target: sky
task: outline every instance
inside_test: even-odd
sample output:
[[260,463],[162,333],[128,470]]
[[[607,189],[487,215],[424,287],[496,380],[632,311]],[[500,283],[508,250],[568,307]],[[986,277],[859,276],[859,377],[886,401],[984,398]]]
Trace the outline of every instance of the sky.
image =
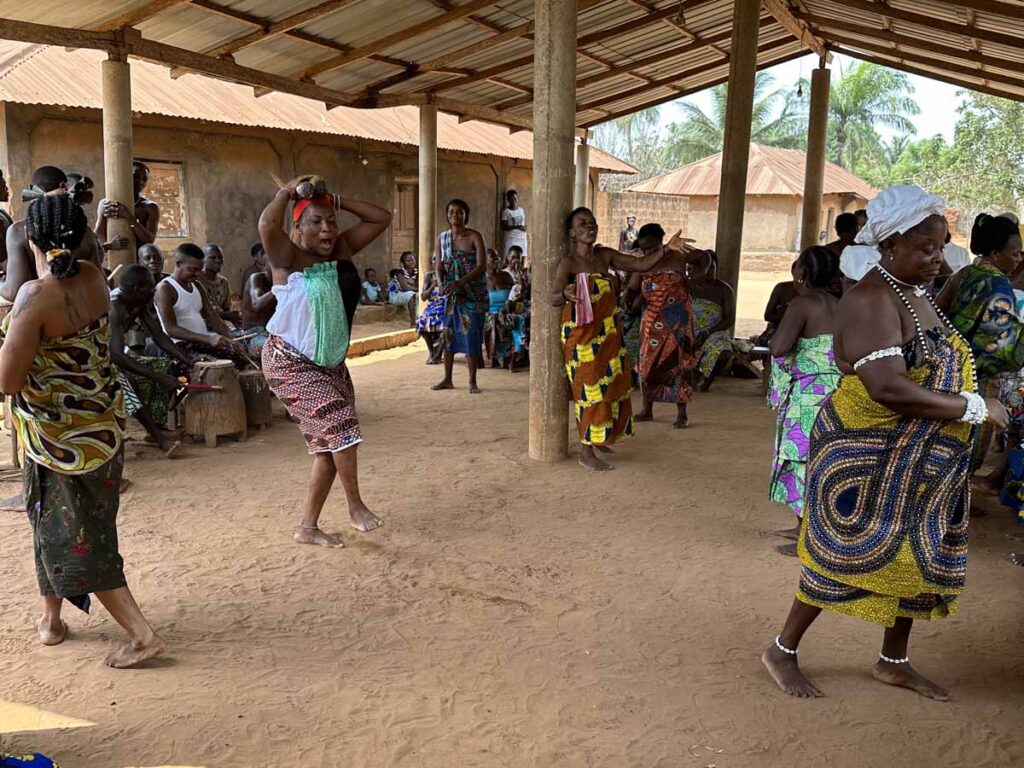
[[[916,139],[929,138],[940,134],[952,142],[958,107],[962,99],[958,95],[958,87],[915,75],[907,75],[914,89],[914,96],[922,112],[913,120],[917,130]],[[788,88],[794,86],[801,77],[809,79],[810,73],[817,65],[819,59],[813,54],[804,58],[782,64],[767,70],[775,79],[775,88]],[[661,129],[682,117],[675,101],[661,106]],[[847,71],[857,60],[836,54],[832,63],[833,79],[841,72]],[[706,111],[710,109],[711,100],[708,90],[683,99],[696,104]],[[880,128],[879,133],[886,139],[891,138],[893,132]]]

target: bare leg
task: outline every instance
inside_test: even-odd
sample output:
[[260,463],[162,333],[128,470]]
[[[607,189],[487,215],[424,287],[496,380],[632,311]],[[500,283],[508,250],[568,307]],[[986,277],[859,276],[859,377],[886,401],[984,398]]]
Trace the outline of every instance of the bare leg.
[[164,643],[155,633],[143,615],[132,594],[126,586],[117,589],[97,592],[96,596],[112,616],[129,635],[129,642],[109,655],[104,663],[115,668],[128,668],[137,666],[148,660],[161,655],[165,649]]
[[801,526],[801,521],[798,517],[795,526],[790,529],[785,529],[775,530],[770,533],[777,535],[783,538],[790,539],[795,541],[798,540]]
[[677,404],[677,418],[673,425],[674,428],[681,429],[688,427],[688,421],[687,406],[685,403]]
[[63,600],[55,596],[49,595],[43,597],[43,611],[42,616],[37,625],[40,642],[44,645],[51,646],[60,644],[65,640],[68,630],[67,626],[61,618],[61,612]]
[[416,302],[414,298],[408,302],[407,307],[408,312],[409,316],[410,326],[411,327],[415,328],[416,324]]
[[[780,688],[789,695],[802,698],[815,698],[825,695],[806,679],[799,668],[796,655],[782,652],[773,641],[762,655],[762,662]],[[808,605],[795,598],[779,639],[780,643],[789,650],[796,651],[804,634],[821,612],[821,608]]]
[[[946,701],[950,698],[948,692],[916,671],[908,662],[897,664],[885,661],[880,658],[872,670],[873,675],[877,680],[892,685],[908,688],[926,697],[940,701]],[[892,659],[902,659],[907,657],[908,642],[913,620],[905,617],[900,617],[895,620],[894,626],[885,630],[882,646],[881,654]]]
[[469,390],[471,394],[476,394],[482,392],[477,385],[477,371],[480,366],[481,368],[481,360],[480,356],[474,355],[468,355],[467,360],[469,372]]
[[585,444],[581,444],[581,450],[579,459],[579,463],[586,468],[593,471],[608,471],[614,468],[595,456],[595,446]]
[[452,375],[454,359],[454,353],[446,349],[444,351],[444,377],[442,381],[431,388],[436,391],[439,390],[453,389]]
[[318,520],[329,493],[337,472],[331,453],[316,453],[313,457],[310,480],[302,522],[294,529],[293,540],[298,543],[311,544],[336,548],[344,546],[339,537],[328,535],[319,529]]
[[357,446],[353,446],[344,450],[335,452],[330,455],[333,459],[337,474],[341,480],[348,504],[350,516],[353,527],[362,532],[369,532],[383,525],[383,520],[368,509],[361,498],[358,483],[357,460]]
[[134,415],[136,419],[145,429],[147,433],[161,450],[166,453],[170,450],[173,444],[166,436],[147,408],[143,407],[141,410],[137,411]]
[[644,406],[641,412],[633,417],[634,422],[646,422],[653,421],[653,401],[644,396],[643,400]]

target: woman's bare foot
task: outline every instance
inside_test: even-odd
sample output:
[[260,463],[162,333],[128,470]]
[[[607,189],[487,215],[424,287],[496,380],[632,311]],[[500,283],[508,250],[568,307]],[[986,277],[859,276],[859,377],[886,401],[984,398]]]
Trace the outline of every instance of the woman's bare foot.
[[21,493],[16,494],[16,495],[0,500],[0,511],[19,512],[23,513],[26,512],[26,506],[23,494]]
[[448,380],[444,380],[430,388],[434,391],[449,390],[454,389],[453,381]]
[[377,516],[364,505],[358,505],[360,506],[350,507],[350,517],[354,528],[362,532],[369,532],[381,527],[385,522]]
[[477,394],[481,393],[481,389],[474,383],[470,384],[469,393],[472,394]]
[[799,520],[793,529],[782,529],[771,531],[771,534],[795,541],[799,539],[799,534],[801,526]]
[[909,663],[893,664],[880,659],[872,669],[873,676],[878,680],[887,684],[910,689],[915,691],[921,695],[939,701],[949,701],[949,695],[946,690],[921,675]]
[[588,451],[585,446],[579,457],[579,464],[588,469],[594,471],[611,471],[613,467],[601,460],[595,455],[593,446]]
[[293,534],[293,539],[296,543],[316,545],[334,548],[342,548],[344,545],[340,538],[325,533],[317,527],[308,527],[301,524],[295,527]]
[[608,454],[612,454],[614,450],[610,447],[605,445],[593,445],[594,449],[602,453]]
[[645,410],[633,416],[633,422],[648,422],[653,421],[653,412],[645,409]]
[[797,557],[797,544],[794,543],[776,546],[776,551],[780,554],[790,557]]
[[680,416],[673,424],[673,428],[678,429],[684,429],[688,427],[688,417],[684,416]]
[[123,669],[136,667],[163,654],[165,650],[165,644],[157,635],[153,634],[147,641],[134,641],[127,643],[108,655],[105,661],[106,665],[114,668]]
[[799,669],[796,656],[784,653],[776,647],[774,643],[762,654],[762,661],[775,682],[786,694],[800,698],[815,698],[825,696],[822,692],[809,682]]
[[40,620],[37,627],[39,638],[41,643],[46,646],[55,646],[64,642],[68,634],[68,626],[62,619],[58,619],[56,625]]

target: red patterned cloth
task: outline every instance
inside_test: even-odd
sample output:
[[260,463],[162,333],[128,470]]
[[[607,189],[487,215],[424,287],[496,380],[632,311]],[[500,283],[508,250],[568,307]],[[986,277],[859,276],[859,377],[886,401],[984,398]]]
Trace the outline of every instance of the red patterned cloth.
[[342,451],[363,441],[355,407],[354,387],[348,369],[344,362],[333,368],[324,368],[310,361],[280,337],[271,334],[262,351],[261,365],[268,385],[298,424],[310,454]]

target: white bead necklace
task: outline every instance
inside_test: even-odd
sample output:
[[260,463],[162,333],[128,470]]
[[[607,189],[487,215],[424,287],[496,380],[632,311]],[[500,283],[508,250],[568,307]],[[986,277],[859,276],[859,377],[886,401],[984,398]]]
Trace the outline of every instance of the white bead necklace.
[[879,263],[876,267],[890,283],[895,283],[902,287],[910,288],[916,297],[920,298],[926,296],[927,292],[924,285],[917,285],[901,281],[890,273]]

